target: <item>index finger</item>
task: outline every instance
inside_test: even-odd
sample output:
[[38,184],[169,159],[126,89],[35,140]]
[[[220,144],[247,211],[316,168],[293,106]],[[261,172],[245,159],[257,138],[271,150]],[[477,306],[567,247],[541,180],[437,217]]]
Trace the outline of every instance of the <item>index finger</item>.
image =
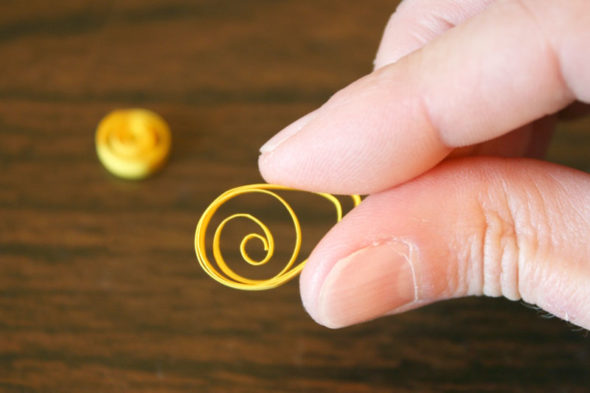
[[590,60],[590,54],[585,48],[590,38],[590,3],[583,0],[574,0],[563,3],[551,0],[537,1],[497,1],[472,19],[449,31],[414,53],[355,82],[335,95],[323,106],[303,121],[297,122],[272,139],[261,149],[260,170],[267,181],[304,189],[336,193],[372,193],[389,188],[421,174],[441,161],[452,149],[493,139],[527,123],[563,108],[575,100],[590,102],[590,73],[586,66]]

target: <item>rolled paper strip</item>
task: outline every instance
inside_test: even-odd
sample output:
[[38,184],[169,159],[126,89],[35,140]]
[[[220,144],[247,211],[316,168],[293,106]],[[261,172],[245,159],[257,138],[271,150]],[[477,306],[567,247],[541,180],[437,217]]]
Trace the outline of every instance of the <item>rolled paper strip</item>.
[[142,179],[157,171],[165,162],[170,151],[171,141],[170,129],[164,120],[157,114],[145,109],[124,109],[111,112],[100,121],[96,133],[96,149],[100,162],[113,174],[124,179]]
[[[195,235],[195,250],[199,263],[206,273],[215,280],[229,287],[244,290],[264,290],[274,288],[285,283],[299,274],[303,268],[307,259],[297,263],[301,246],[301,229],[299,221],[293,209],[283,197],[279,195],[274,191],[298,191],[284,186],[269,184],[253,184],[242,186],[226,191],[213,201],[204,212],[197,225]],[[218,209],[229,200],[237,196],[250,193],[258,193],[270,196],[277,200],[285,208],[292,220],[295,233],[295,242],[290,259],[280,272],[268,279],[250,279],[242,276],[230,268],[222,256],[220,244],[221,234],[225,226],[232,220],[238,218],[248,219],[260,228],[261,233],[250,233],[243,238],[240,244],[240,253],[245,262],[253,266],[260,266],[266,264],[273,256],[275,249],[275,241],[269,229],[262,221],[248,213],[236,213],[222,220],[215,230],[212,242],[212,252],[215,263],[211,262],[206,251],[206,236],[207,228],[212,218]],[[246,251],[246,244],[252,239],[258,239],[262,244],[266,253],[262,260],[253,260]],[[341,220],[343,216],[343,209],[340,200],[331,194],[321,193],[315,193],[333,204],[335,208],[337,221]],[[357,206],[361,201],[361,197],[357,195],[351,195],[353,205]]]

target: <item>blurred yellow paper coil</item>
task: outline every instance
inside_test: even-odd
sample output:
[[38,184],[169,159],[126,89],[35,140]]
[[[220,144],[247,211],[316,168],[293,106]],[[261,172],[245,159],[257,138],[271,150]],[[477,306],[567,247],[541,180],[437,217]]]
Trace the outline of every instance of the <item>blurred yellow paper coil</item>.
[[163,119],[155,113],[144,109],[125,109],[112,111],[100,121],[96,133],[96,149],[100,162],[113,174],[124,179],[143,179],[156,171],[165,163],[171,147],[171,136],[169,127]]

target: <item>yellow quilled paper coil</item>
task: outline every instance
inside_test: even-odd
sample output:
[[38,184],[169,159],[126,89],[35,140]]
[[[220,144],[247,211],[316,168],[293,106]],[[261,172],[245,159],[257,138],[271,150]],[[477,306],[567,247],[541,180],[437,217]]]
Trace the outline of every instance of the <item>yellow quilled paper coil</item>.
[[96,133],[96,146],[97,154],[101,162],[112,174],[125,179],[142,179],[157,171],[165,162],[170,151],[171,141],[170,129],[164,120],[156,113],[143,109],[125,109],[113,111],[100,121]]
[[[307,259],[297,263],[301,245],[301,228],[300,223],[293,209],[285,199],[273,191],[298,191],[284,186],[268,184],[252,184],[238,187],[225,192],[212,202],[204,212],[197,225],[195,235],[195,249],[198,260],[201,266],[210,277],[224,285],[237,289],[246,290],[264,290],[274,288],[285,283],[300,273]],[[212,252],[215,263],[211,262],[207,255],[206,248],[206,234],[209,223],[218,209],[229,200],[237,196],[251,193],[256,193],[268,195],[276,199],[286,209],[292,220],[295,232],[295,243],[290,259],[281,271],[271,278],[259,280],[246,278],[238,274],[228,266],[222,255],[220,241],[223,229],[230,221],[240,217],[253,221],[260,229],[261,233],[250,233],[243,237],[240,246],[240,253],[245,262],[253,266],[260,266],[266,264],[273,257],[275,249],[275,241],[268,227],[259,219],[248,213],[236,213],[222,220],[215,230],[212,241]],[[249,256],[246,250],[247,243],[253,239],[258,239],[262,244],[266,253],[263,259],[255,260]],[[337,221],[342,220],[343,210],[340,200],[331,194],[316,193],[331,202],[335,209]],[[357,195],[351,195],[355,207],[361,202],[361,197]]]

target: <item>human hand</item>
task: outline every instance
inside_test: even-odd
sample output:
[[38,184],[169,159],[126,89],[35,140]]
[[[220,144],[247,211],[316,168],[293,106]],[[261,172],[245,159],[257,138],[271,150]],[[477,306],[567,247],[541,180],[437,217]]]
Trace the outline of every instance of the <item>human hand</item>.
[[312,253],[301,276],[301,294],[306,309],[316,321],[329,327],[340,327],[417,307],[440,300],[471,295],[504,296],[512,300],[523,299],[579,326],[590,327],[590,175],[531,158],[543,155],[557,112],[574,107],[585,111],[590,99],[590,2],[583,0],[497,0],[406,0],[389,20],[375,63],[376,70],[335,94],[326,104],[283,130],[261,148],[259,167],[266,181],[313,191],[352,194],[372,194],[329,232]]

